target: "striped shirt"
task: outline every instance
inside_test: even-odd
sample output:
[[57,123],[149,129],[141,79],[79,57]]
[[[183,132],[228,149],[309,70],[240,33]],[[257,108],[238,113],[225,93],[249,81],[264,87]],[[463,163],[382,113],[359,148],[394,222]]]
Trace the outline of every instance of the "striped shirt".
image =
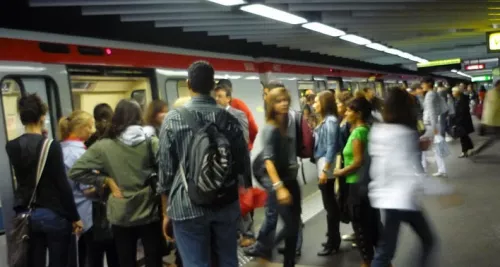
[[[179,163],[186,151],[188,151],[193,134],[187,123],[182,120],[178,110],[172,110],[166,116],[160,130],[159,169],[160,167],[158,188],[159,192],[168,195],[168,202],[167,213],[170,219],[179,221],[201,217],[210,213],[210,209],[195,205],[191,201],[178,171],[179,167]],[[233,166],[232,169],[238,171],[233,175],[250,175],[250,162],[247,144],[238,121],[235,117],[230,115],[225,128],[221,131],[232,145]],[[190,111],[194,111],[198,120],[206,122],[215,122],[215,117],[221,112],[228,112],[217,106],[215,100],[209,96],[195,96],[185,105]]]

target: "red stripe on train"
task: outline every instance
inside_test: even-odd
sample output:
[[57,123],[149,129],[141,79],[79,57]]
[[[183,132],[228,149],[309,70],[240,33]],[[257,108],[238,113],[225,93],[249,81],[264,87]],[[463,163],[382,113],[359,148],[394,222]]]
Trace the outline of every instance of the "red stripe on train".
[[114,48],[110,48],[112,52],[108,55],[97,56],[81,55],[77,50],[77,45],[68,45],[70,49],[70,54],[64,54],[48,53],[40,50],[38,41],[25,40],[5,38],[0,38],[0,60],[38,62],[42,63],[63,64],[100,65],[154,68],[167,68],[184,69],[188,68],[191,63],[197,60],[205,60],[211,63],[217,71],[248,72],[256,72],[263,73],[267,72],[330,76],[337,77],[369,77],[375,74],[361,71],[341,70],[332,68],[275,63],[271,62],[257,62],[190,55],[186,55]]

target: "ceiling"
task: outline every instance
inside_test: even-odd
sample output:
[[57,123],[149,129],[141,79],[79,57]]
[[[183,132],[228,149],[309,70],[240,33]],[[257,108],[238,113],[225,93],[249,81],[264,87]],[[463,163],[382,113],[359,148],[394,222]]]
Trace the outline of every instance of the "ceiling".
[[[296,25],[291,25],[241,11],[238,7],[228,7],[203,0],[29,0],[29,4],[33,12],[45,12],[48,21],[54,19],[54,10],[70,12],[74,17],[77,12],[80,19],[73,18],[72,22],[77,24],[87,22],[88,27],[100,27],[91,32],[101,38],[106,27],[103,23],[111,23],[117,27],[126,27],[130,29],[130,35],[137,29],[155,28],[157,33],[162,32],[166,34],[155,37],[163,40],[164,44],[178,46],[175,39],[204,43],[208,50],[226,50],[233,53],[232,46],[236,46],[241,50],[238,54],[255,54],[259,47],[277,47],[283,49],[267,50],[282,53],[300,50],[305,58],[307,53],[318,56],[319,54],[353,59],[376,64],[414,66],[412,61],[308,30]],[[485,32],[493,30],[496,18],[500,24],[500,1],[482,0],[266,0],[256,1],[248,0],[248,3],[258,2],[303,17],[310,21],[321,22],[351,34],[355,34],[428,60],[452,58],[475,59],[492,56],[487,54]],[[207,36],[205,39],[182,39],[186,36]],[[69,25],[59,25],[61,31],[72,31]],[[137,41],[141,40],[141,32],[135,32]],[[78,28],[86,27],[85,24],[71,26]],[[186,44],[190,48],[202,44]],[[82,32],[90,33],[88,28]],[[212,44],[209,40],[218,40]],[[70,19],[67,13],[65,18]]]

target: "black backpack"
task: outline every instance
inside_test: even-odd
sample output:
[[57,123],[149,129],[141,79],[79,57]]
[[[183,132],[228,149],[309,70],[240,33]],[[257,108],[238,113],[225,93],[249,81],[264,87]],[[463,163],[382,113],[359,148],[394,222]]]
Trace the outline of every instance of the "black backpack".
[[226,126],[229,113],[222,111],[217,114],[215,122],[208,122],[203,124],[197,120],[196,116],[186,108],[180,108],[178,110],[182,119],[188,124],[193,133],[193,135],[181,161],[179,170],[189,197],[193,203],[200,206],[215,207],[221,207],[227,204],[231,204],[238,199],[238,179],[237,175],[233,174],[233,159],[231,151],[231,145],[229,141],[221,131]]

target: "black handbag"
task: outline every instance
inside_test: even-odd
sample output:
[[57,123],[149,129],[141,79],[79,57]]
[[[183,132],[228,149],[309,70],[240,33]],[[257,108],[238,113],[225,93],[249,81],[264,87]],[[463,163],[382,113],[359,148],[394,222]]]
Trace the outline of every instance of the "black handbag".
[[8,247],[8,265],[11,267],[28,267],[29,252],[31,229],[30,220],[34,202],[35,202],[38,185],[45,166],[50,146],[53,140],[45,139],[43,142],[42,148],[37,166],[36,179],[35,187],[27,207],[27,212],[18,213],[12,220],[12,228],[8,233],[9,246]]

